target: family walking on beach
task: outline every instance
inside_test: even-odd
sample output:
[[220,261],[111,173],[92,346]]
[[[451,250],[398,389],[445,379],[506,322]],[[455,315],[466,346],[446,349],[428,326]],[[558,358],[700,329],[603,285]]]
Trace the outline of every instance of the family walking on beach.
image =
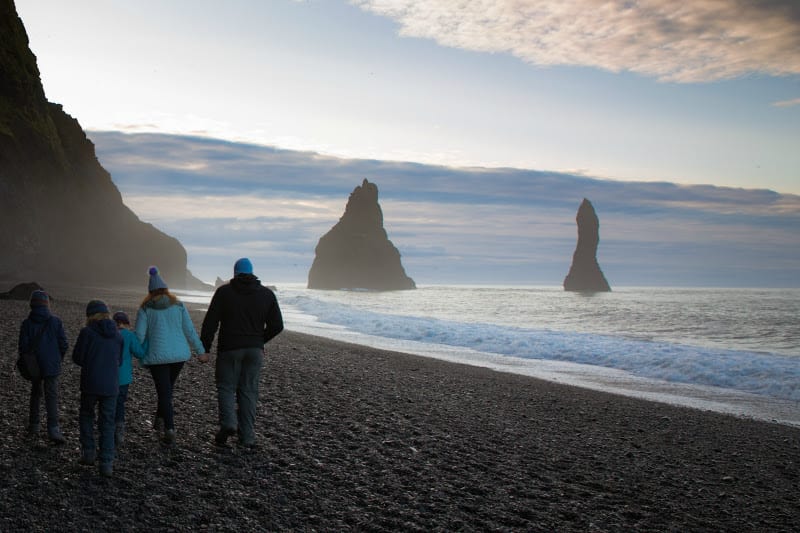
[[[125,440],[125,405],[133,375],[133,356],[151,373],[157,396],[157,403],[153,426],[165,445],[174,445],[176,438],[172,391],[184,365],[194,353],[200,362],[208,363],[214,338],[219,328],[215,376],[218,397],[219,427],[214,439],[217,445],[226,447],[229,436],[238,435],[239,446],[255,446],[255,423],[260,373],[265,358],[265,344],[283,330],[283,319],[276,297],[254,274],[251,260],[244,258],[235,261],[233,278],[215,291],[198,335],[187,309],[169,289],[156,267],[149,268],[148,292],[138,309],[134,331],[126,313],[119,311],[112,316],[106,302],[91,299],[86,308],[86,324],[81,330],[73,350],[72,360],[81,367],[79,423],[81,451],[80,464],[97,464],[101,475],[112,476],[115,451]],[[68,344],[62,321],[50,312],[49,295],[41,289],[31,294],[29,316],[21,323],[18,353],[35,352],[40,372],[32,380],[27,434],[35,436],[40,428],[39,412],[42,395],[45,399],[48,438],[57,445],[65,442],[59,423],[58,379]],[[94,438],[96,413],[99,444]]]

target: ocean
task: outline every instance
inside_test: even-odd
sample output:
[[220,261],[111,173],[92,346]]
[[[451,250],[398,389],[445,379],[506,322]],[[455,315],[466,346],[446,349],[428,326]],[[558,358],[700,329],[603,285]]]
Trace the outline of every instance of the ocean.
[[[617,288],[613,292],[589,294],[566,292],[560,287],[513,286],[420,286],[417,290],[385,292],[308,290],[301,284],[278,285],[277,295],[289,330],[380,348],[422,355],[636,397],[800,426],[800,289],[636,288]],[[212,293],[185,292],[180,297],[198,303],[208,302]]]

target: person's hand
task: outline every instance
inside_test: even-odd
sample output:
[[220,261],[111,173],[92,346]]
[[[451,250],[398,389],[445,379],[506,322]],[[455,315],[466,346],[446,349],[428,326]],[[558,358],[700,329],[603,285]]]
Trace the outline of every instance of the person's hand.
[[210,355],[209,353],[205,353],[203,354],[199,354],[198,356],[198,360],[202,363],[208,363],[210,359]]

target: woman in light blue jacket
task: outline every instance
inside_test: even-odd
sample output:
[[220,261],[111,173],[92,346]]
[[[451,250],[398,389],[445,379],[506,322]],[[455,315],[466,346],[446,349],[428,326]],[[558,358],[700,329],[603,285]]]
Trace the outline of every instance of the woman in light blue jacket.
[[153,427],[160,433],[163,429],[163,441],[170,446],[175,443],[175,433],[173,403],[173,388],[185,362],[190,359],[193,350],[201,362],[208,362],[208,357],[187,310],[177,297],[170,293],[166,284],[159,274],[157,267],[150,267],[149,274],[148,294],[144,299],[137,313],[135,332],[145,351],[140,363],[149,369],[153,378],[158,399],[158,404]]

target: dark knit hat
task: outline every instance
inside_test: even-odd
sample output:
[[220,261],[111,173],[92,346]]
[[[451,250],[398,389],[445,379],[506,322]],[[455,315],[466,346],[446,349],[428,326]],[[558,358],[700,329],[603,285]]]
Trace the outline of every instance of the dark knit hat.
[[253,274],[253,266],[251,262],[248,258],[241,258],[236,261],[234,268],[234,276],[241,274]]
[[30,300],[30,307],[48,306],[50,299],[48,294],[43,290],[36,290],[31,293]]
[[155,266],[151,266],[148,271],[150,276],[148,286],[148,291],[151,292],[160,289],[164,289],[168,288],[167,284],[164,281],[159,274],[159,269]]
[[121,311],[114,312],[113,319],[115,322],[124,324],[129,325],[130,321],[128,316],[125,312]]
[[86,311],[86,316],[89,317],[99,313],[109,313],[107,305],[101,300],[92,300],[87,304]]

